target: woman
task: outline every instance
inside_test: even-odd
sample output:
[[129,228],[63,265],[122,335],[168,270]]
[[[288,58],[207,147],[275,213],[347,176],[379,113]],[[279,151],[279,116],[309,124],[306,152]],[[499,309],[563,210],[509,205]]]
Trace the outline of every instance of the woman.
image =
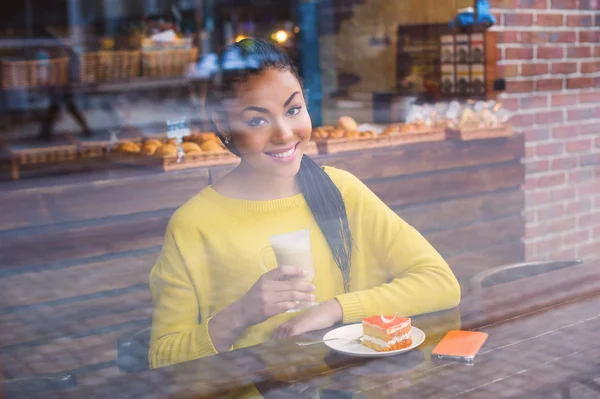
[[[241,164],[214,185],[205,188],[175,212],[168,226],[163,250],[151,273],[151,288],[155,305],[149,361],[152,367],[159,367],[275,339],[329,327],[339,322],[353,323],[378,314],[410,316],[456,307],[459,301],[460,290],[457,280],[444,260],[420,234],[396,215],[359,180],[348,172],[329,167],[321,168],[303,153],[310,139],[312,128],[299,77],[289,59],[276,47],[260,40],[246,39],[226,47],[222,56],[218,90],[211,90],[212,117],[220,138],[230,151],[240,156]],[[283,265],[265,273],[261,263],[261,249],[269,245],[270,236],[309,228],[315,275],[312,283],[298,281],[304,270]],[[301,303],[321,303],[297,314],[286,312]]]

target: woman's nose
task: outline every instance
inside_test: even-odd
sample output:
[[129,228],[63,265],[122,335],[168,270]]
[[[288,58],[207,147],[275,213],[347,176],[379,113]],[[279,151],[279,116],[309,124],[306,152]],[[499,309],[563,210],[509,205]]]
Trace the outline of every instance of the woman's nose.
[[281,122],[276,125],[272,136],[272,140],[277,143],[281,143],[285,144],[291,141],[294,135],[293,130],[290,125],[284,122]]

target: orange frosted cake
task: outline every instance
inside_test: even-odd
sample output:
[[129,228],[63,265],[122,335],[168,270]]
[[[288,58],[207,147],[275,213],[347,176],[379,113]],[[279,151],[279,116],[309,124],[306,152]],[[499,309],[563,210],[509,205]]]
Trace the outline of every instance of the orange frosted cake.
[[411,330],[411,318],[374,316],[362,320],[363,334],[362,344],[365,346],[380,352],[397,350],[409,347],[412,343]]

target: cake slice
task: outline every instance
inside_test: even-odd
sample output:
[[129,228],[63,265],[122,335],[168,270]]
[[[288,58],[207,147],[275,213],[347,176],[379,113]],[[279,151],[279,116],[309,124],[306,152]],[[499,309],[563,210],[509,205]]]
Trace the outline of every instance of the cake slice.
[[362,320],[363,334],[362,344],[365,346],[380,352],[392,351],[406,348],[412,345],[411,328],[411,318],[374,316]]

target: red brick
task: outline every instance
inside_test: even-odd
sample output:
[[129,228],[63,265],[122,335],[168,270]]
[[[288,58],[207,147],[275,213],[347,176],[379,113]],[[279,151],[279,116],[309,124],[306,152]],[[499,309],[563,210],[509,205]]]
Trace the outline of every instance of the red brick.
[[571,153],[583,152],[590,151],[592,147],[592,141],[589,137],[584,139],[580,139],[568,142],[565,144],[565,148],[566,152]]
[[519,99],[519,105],[521,109],[544,108],[548,106],[548,95],[534,95],[525,97]]
[[576,94],[559,94],[555,93],[557,94],[552,94],[552,98],[551,103],[552,106],[556,106],[573,105],[577,104],[578,100],[578,99]]
[[594,47],[593,56],[596,57],[600,57],[600,46],[596,46]]
[[594,199],[594,208],[599,209],[600,209],[600,196],[599,196]]
[[567,117],[569,121],[576,121],[588,119],[594,119],[600,117],[600,108],[596,107],[591,108],[580,108],[568,110]]
[[504,26],[532,26],[534,23],[534,14],[528,13],[504,13]]
[[590,15],[568,15],[567,18],[567,26],[577,27],[581,26],[584,27],[588,27],[593,26],[594,22],[592,16]]
[[596,240],[600,239],[600,226],[596,226],[595,228],[594,226],[592,233],[592,237]]
[[511,124],[516,127],[526,127],[531,126],[535,124],[535,115],[533,114],[516,114],[511,120]]
[[566,207],[564,203],[558,203],[556,204],[551,204],[537,210],[537,214],[538,220],[542,222],[551,219],[562,218],[564,215],[565,217]]
[[591,198],[582,198],[584,199],[579,199],[572,201],[567,202],[566,209],[566,214],[573,214],[591,211],[592,207],[592,202]]
[[564,56],[564,49],[561,47],[540,47],[538,48],[537,49],[537,58],[544,59],[554,59],[563,58]]
[[578,245],[587,242],[590,238],[590,234],[589,230],[577,230],[570,233],[565,234],[563,241],[564,245],[571,246]]
[[579,246],[577,253],[577,257],[595,259],[597,258],[598,254],[600,254],[600,240],[596,240],[596,241]]
[[543,75],[548,73],[548,64],[544,63],[523,63],[521,66],[521,75],[526,76],[528,76]]
[[600,72],[600,61],[596,61],[592,62],[583,62],[581,65],[581,72],[584,73],[595,73]]
[[563,62],[559,63],[553,63],[551,67],[551,73],[554,74],[570,74],[578,72],[578,67],[577,63],[573,62]]
[[600,165],[600,153],[593,153],[591,154],[585,154],[581,156],[581,166],[583,167],[592,166],[596,166]]
[[528,174],[540,173],[541,172],[548,172],[549,170],[549,161],[547,160],[538,160],[540,161],[527,162],[525,165],[526,170]]
[[595,83],[593,78],[589,77],[582,77],[578,78],[568,78],[567,81],[567,89],[580,89],[591,88],[595,87]]
[[600,212],[595,212],[593,213],[587,214],[583,216],[579,216],[578,219],[578,223],[579,227],[588,227],[593,226],[600,225]]
[[535,157],[536,155],[536,149],[534,144],[525,142],[525,159],[529,159]]
[[546,9],[547,7],[547,0],[520,0],[519,5],[519,6],[523,8],[540,9]]
[[600,92],[581,92],[583,93],[579,93],[579,102],[582,103],[600,103]]
[[[526,200],[528,204],[537,205],[548,203],[550,200],[550,194],[548,190],[534,190],[527,192],[527,200]],[[537,219],[535,210],[531,209],[525,213],[527,223],[534,223]]]
[[552,252],[552,256],[556,259],[573,259],[577,258],[577,248],[573,246],[574,247],[568,248],[563,248],[558,251],[554,251]]
[[521,38],[521,33],[517,31],[501,31],[503,32],[498,32],[497,37],[497,42],[500,44],[510,44],[521,43],[522,39]]
[[515,111],[519,110],[519,99],[517,98],[507,98],[502,101],[503,107],[508,110],[511,111]]
[[526,142],[530,142],[541,141],[550,139],[550,129],[546,127],[542,128],[530,128],[525,130],[524,133]]
[[547,255],[561,246],[562,242],[562,237],[558,235],[557,237],[547,238],[537,242],[533,244],[536,256]]
[[522,43],[527,44],[545,44],[550,42],[550,32],[538,31],[528,31],[526,32],[522,32],[521,35]]
[[600,1],[598,0],[580,0],[580,8],[584,10],[599,10],[600,8]]
[[537,156],[545,156],[562,154],[564,150],[564,146],[563,143],[558,143],[557,143],[538,144],[535,152]]
[[581,169],[577,170],[573,170],[567,173],[567,180],[568,184],[579,184],[591,181],[594,177],[594,171],[589,169]]
[[566,174],[562,172],[553,173],[546,175],[537,177],[535,183],[535,187],[538,188],[558,186],[564,184],[566,181]]
[[512,93],[517,93],[532,92],[534,87],[534,82],[532,81],[508,81],[507,84],[507,92]]
[[564,233],[570,230],[577,230],[577,222],[576,218],[572,217],[568,217],[558,220],[550,221],[548,228],[550,233]]
[[591,122],[593,123],[583,124],[579,124],[578,127],[578,135],[588,135],[586,134],[597,135],[600,131],[600,123],[596,122]]
[[579,42],[586,43],[596,43],[600,42],[600,31],[598,30],[592,30],[590,31],[580,31],[579,34]]
[[553,159],[551,163],[551,170],[556,171],[575,169],[578,165],[578,156],[567,156]]
[[575,187],[564,186],[562,187],[558,187],[551,189],[550,194],[550,201],[555,202],[555,201],[570,200],[574,199],[576,196],[576,191]]
[[561,110],[557,111],[553,111],[541,112],[536,113],[536,124],[542,125],[559,123],[563,122],[564,118],[563,112]]
[[498,78],[508,78],[515,77],[519,76],[519,65],[517,64],[510,64],[508,65],[498,65],[497,70]]
[[[600,149],[600,137],[597,137],[595,140],[594,144],[596,148]],[[598,131],[600,131],[599,129]]]
[[537,17],[536,21],[536,25],[541,26],[562,26],[564,21],[564,18],[562,14],[538,14]]
[[519,0],[491,0],[490,3],[491,8],[513,9],[517,8],[519,4]]
[[516,48],[508,48],[504,51],[506,52],[505,59],[510,60],[528,60],[533,59],[534,55],[533,48],[520,47]]
[[573,43],[577,42],[577,33],[573,31],[561,31],[559,32],[552,32],[548,33],[548,42],[553,43]]
[[535,82],[535,90],[538,91],[553,91],[562,90],[563,86],[563,79],[540,79]]
[[570,58],[586,58],[591,57],[592,53],[592,47],[588,46],[572,46],[567,48],[567,57]]
[[554,9],[577,9],[578,5],[578,0],[551,0],[551,8]]
[[578,131],[576,126],[557,126],[559,127],[554,127],[552,130],[552,137],[556,139],[561,139],[573,137],[577,137],[578,135]]

